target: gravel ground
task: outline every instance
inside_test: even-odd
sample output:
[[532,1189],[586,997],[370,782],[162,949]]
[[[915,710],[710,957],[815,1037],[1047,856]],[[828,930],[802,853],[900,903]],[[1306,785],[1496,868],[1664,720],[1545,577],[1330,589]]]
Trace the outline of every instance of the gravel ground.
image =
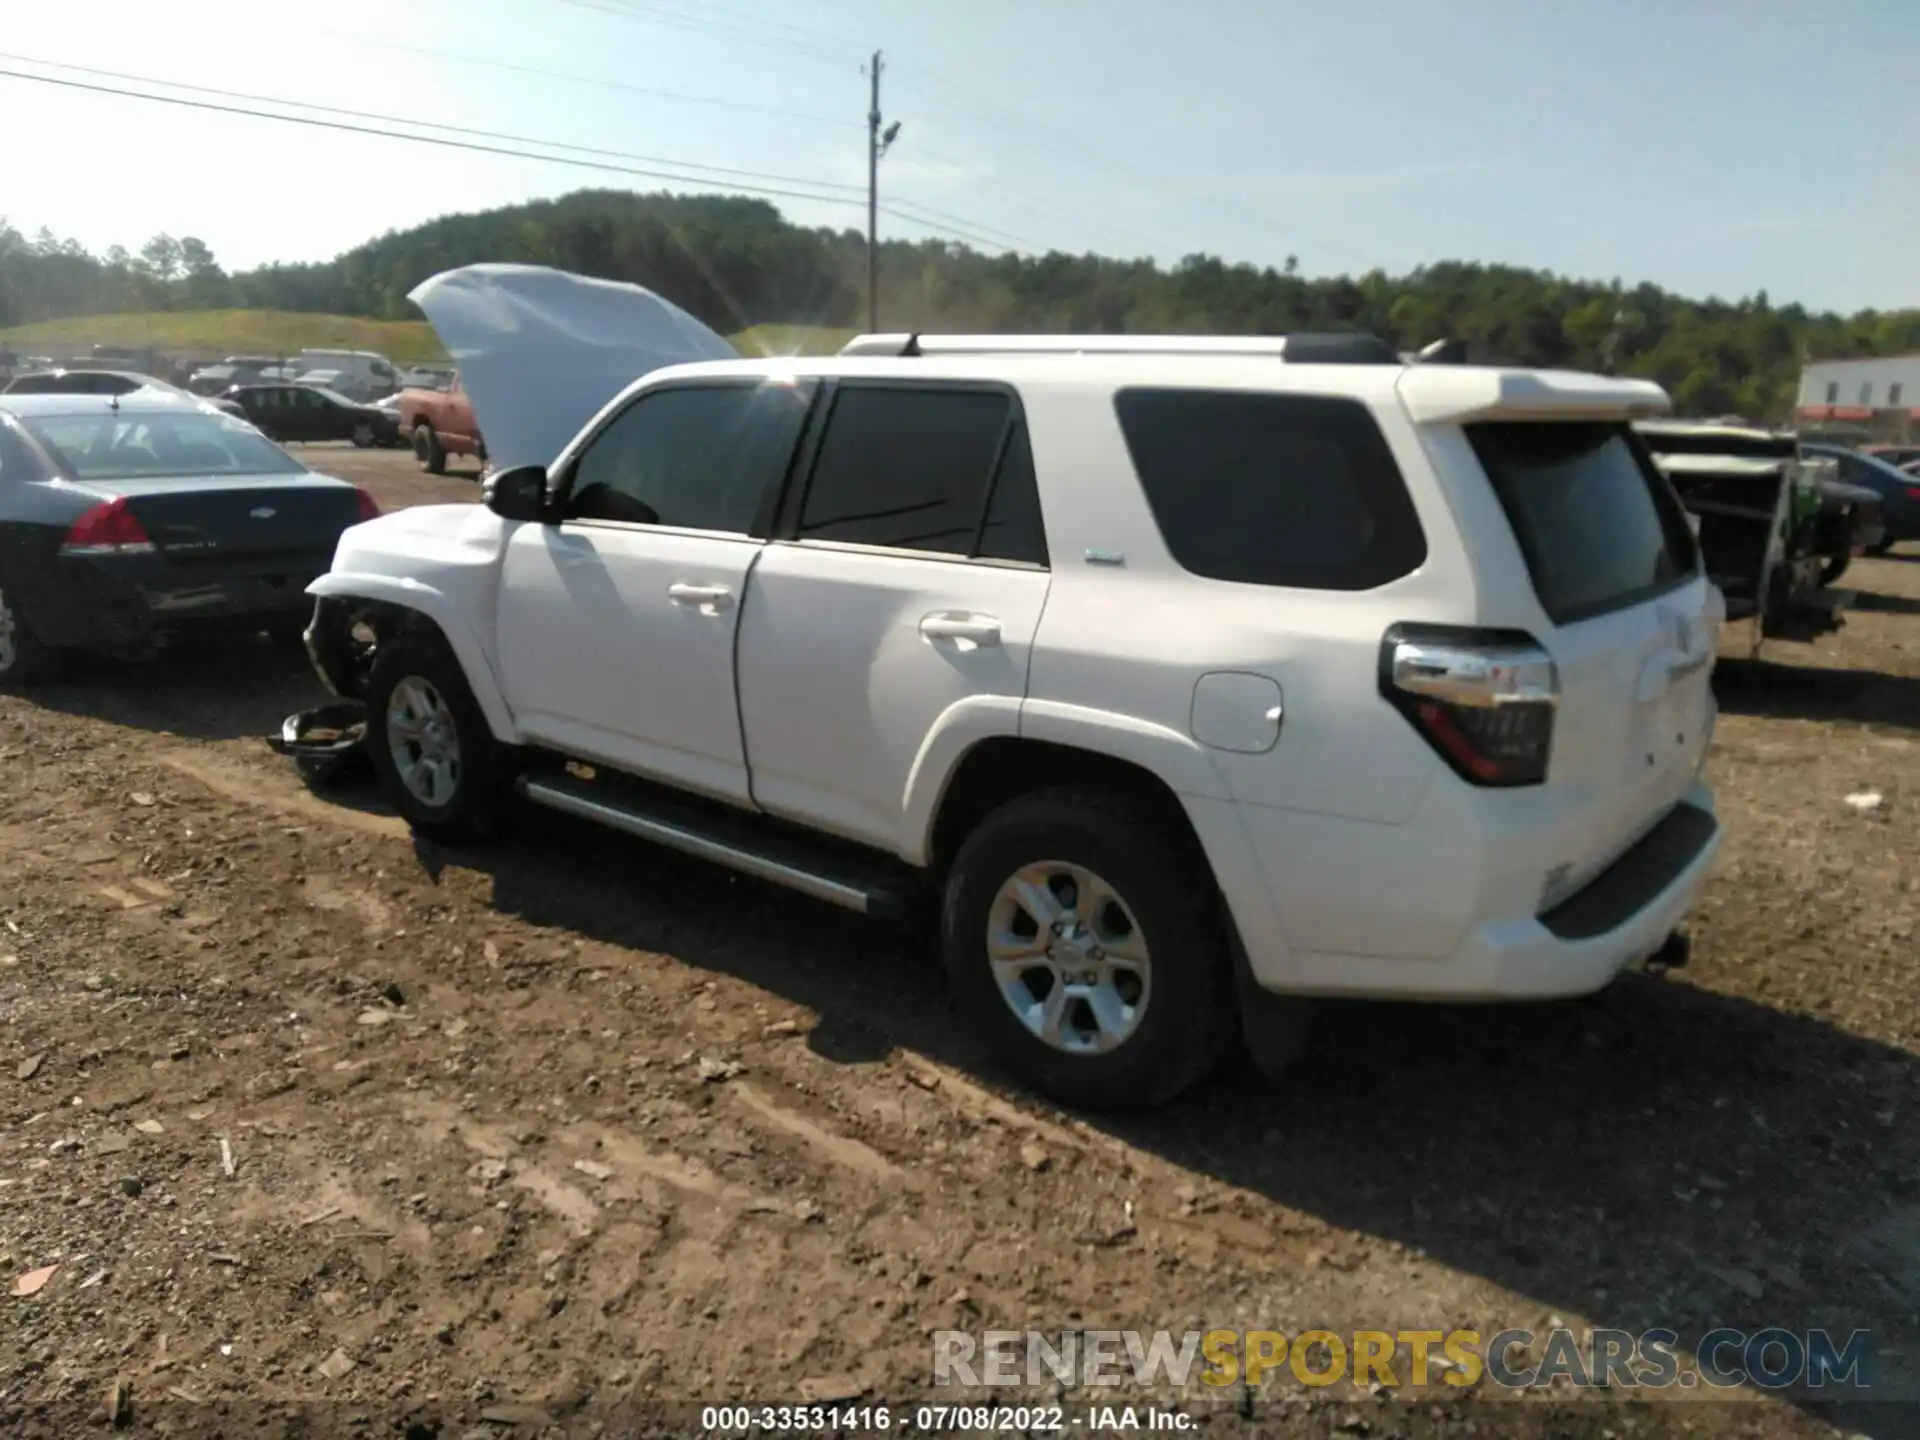
[[[64,1434],[117,1408],[133,1433],[403,1433],[697,1433],[699,1414],[669,1401],[924,1396],[935,1328],[1532,1328],[1545,1325],[1872,1329],[1879,1391],[1920,1395],[1920,1153],[1916,925],[1920,918],[1920,552],[1857,568],[1862,607],[1839,637],[1750,660],[1730,633],[1718,679],[1724,711],[1713,762],[1730,841],[1696,921],[1693,965],[1664,979],[1633,977],[1586,1004],[1500,1009],[1329,1006],[1308,1059],[1280,1086],[1230,1071],[1162,1114],[1123,1124],[1062,1114],[1010,1089],[952,1022],[928,943],[608,833],[532,816],[490,849],[454,854],[414,842],[369,792],[311,796],[257,738],[318,695],[299,655],[184,652],[160,666],[93,664],[0,710],[0,1281],[58,1266],[36,1294],[0,1299],[0,1433]],[[1210,1420],[1213,1434],[1920,1434],[1912,1408],[1878,1403],[1831,1415],[1802,1400],[1701,1404],[1695,1391],[1604,1402],[1449,1391],[1439,1401],[1275,1384]],[[310,463],[372,487],[386,505],[474,498],[474,478],[420,478],[404,454],[313,448]]]

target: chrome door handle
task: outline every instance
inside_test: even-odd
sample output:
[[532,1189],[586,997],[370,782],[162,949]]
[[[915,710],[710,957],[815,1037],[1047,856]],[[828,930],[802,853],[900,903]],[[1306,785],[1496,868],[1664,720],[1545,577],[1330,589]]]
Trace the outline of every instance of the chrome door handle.
[[730,587],[722,585],[701,585],[675,582],[668,587],[668,595],[674,603],[718,610],[728,608],[733,603],[733,592]]
[[998,646],[1001,642],[1001,625],[997,617],[960,613],[945,612],[926,615],[919,624],[920,633],[930,640],[943,640],[969,641],[980,646]]

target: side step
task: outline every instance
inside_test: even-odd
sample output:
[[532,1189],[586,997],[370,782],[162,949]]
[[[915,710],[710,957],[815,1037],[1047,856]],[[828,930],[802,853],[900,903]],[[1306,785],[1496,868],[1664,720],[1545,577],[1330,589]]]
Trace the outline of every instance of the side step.
[[819,852],[776,822],[659,793],[649,786],[581,779],[568,772],[522,775],[517,782],[518,794],[532,803],[607,826],[860,913],[897,918],[906,913],[907,887],[901,878],[887,873],[886,861],[877,855],[874,861],[832,850]]

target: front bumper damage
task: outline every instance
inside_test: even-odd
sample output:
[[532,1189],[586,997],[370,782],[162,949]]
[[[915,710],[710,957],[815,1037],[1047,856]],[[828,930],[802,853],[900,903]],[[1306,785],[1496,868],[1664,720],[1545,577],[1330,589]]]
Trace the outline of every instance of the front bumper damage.
[[313,784],[333,784],[370,771],[370,762],[364,747],[366,720],[364,707],[357,701],[341,701],[287,716],[278,733],[265,738],[270,749],[295,761],[303,777]]

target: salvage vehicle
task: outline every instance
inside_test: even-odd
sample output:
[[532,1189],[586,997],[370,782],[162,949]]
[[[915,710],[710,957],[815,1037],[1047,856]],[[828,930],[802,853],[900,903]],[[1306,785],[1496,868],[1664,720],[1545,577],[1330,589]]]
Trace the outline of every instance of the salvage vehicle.
[[1756,621],[1756,638],[1808,639],[1839,627],[1849,594],[1831,588],[1853,558],[1878,541],[1882,531],[1879,498],[1873,492],[1844,484],[1806,464],[1794,434],[1721,423],[1663,420],[1639,422],[1635,430],[1698,522],[1698,534],[1708,573],[1725,596],[1729,619]]
[[[1684,962],[1682,923],[1720,842],[1703,766],[1717,714],[1709,684],[1721,606],[1680,503],[1627,426],[1668,403],[1649,381],[1403,361],[1371,337],[906,336],[863,336],[836,357],[673,364],[622,390],[555,454],[474,390],[502,456],[480,506],[413,508],[348,532],[316,595],[308,649],[333,692],[364,703],[366,750],[394,806],[419,833],[458,843],[492,833],[510,797],[631,833],[863,913],[901,913],[933,894],[955,997],[1015,1073],[1073,1105],[1126,1110],[1166,1100],[1205,1073],[1239,1030],[1270,1061],[1296,1038],[1307,995],[1489,1001],[1586,995],[1638,962]],[[538,390],[553,358],[518,329],[496,336],[492,381]],[[429,296],[419,301],[453,354],[478,348]]]
[[51,676],[68,649],[145,656],[188,634],[219,628],[296,633],[311,610],[304,588],[325,569],[343,531],[380,513],[371,497],[350,484],[312,473],[246,422],[220,414],[194,398],[145,388],[122,396],[0,395],[0,685],[21,685]]

